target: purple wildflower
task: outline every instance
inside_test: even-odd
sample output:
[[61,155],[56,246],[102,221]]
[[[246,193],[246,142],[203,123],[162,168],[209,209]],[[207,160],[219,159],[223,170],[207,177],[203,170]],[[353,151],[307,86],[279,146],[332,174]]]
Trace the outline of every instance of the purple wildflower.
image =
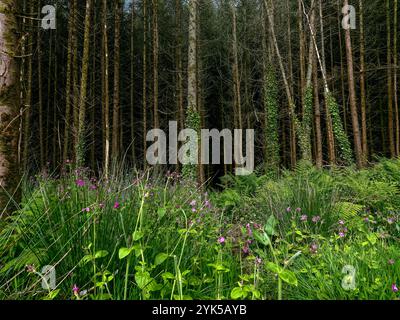
[[317,223],[321,220],[321,217],[319,216],[315,216],[312,218],[312,222]]
[[119,202],[115,202],[114,206],[112,207],[115,209],[119,209],[120,207],[120,203]]
[[297,212],[299,213],[303,210],[301,208],[297,208],[296,211]]
[[81,179],[77,179],[79,180],[76,180],[76,185],[79,187],[84,187],[85,185],[85,181]]
[[344,238],[345,237],[345,233],[343,232],[339,232],[339,236],[340,238]]
[[72,289],[74,295],[80,294],[79,293],[80,289],[79,288],[75,283]]
[[196,200],[192,200],[190,204],[190,206],[195,207],[197,204]]
[[346,223],[342,220],[340,220],[339,223],[339,225],[343,225],[342,226]]
[[262,259],[259,257],[257,257],[255,261],[256,265],[258,265],[258,266],[262,264]]
[[84,208],[83,207],[82,212],[90,212],[90,208],[88,206],[87,208]]
[[314,254],[318,253],[319,246],[315,243],[313,243],[310,247],[310,251],[313,255]]
[[224,237],[220,237],[218,240],[218,243],[221,244],[225,244],[226,240]]
[[288,207],[286,210],[288,213],[291,212],[292,208],[291,210],[291,207]]
[[308,216],[307,215],[303,215],[300,217],[300,221],[305,222],[308,220]]
[[399,290],[396,284],[392,284],[392,291],[395,293],[399,292]]

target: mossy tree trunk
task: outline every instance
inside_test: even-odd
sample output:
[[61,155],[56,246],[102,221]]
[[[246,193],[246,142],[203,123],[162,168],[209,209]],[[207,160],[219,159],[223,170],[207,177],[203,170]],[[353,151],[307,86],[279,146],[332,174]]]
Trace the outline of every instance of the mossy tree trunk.
[[15,57],[18,55],[17,48],[18,43],[17,34],[17,22],[15,10],[18,8],[16,0],[0,0],[0,218],[6,214],[11,213],[19,201],[19,196],[18,187],[20,179],[17,159],[18,157],[18,121],[15,120],[18,116],[20,104],[19,101],[19,68],[18,61]]

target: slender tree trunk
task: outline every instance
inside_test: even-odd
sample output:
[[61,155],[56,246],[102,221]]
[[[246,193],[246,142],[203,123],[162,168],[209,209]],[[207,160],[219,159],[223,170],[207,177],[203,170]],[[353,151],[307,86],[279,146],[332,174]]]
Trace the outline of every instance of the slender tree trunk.
[[29,54],[27,72],[26,91],[24,107],[25,108],[24,117],[23,152],[22,158],[23,164],[23,169],[28,170],[29,152],[30,146],[29,146],[31,131],[30,133],[30,129],[32,106],[32,85],[33,63],[33,45],[34,25],[33,21],[34,9],[34,1],[30,1],[30,10],[29,8],[30,16],[28,27],[29,29],[27,33],[28,53]]
[[366,94],[365,61],[365,46],[364,23],[363,0],[359,0],[359,7],[360,13],[359,11],[360,20],[359,24],[360,28],[360,85],[361,107],[361,118],[362,144],[363,154],[365,158],[364,161],[366,161],[368,157],[368,150],[367,129]]
[[[37,76],[38,88],[38,105],[39,139],[40,163],[40,167],[43,168],[44,166],[45,151],[44,148],[44,139],[43,116],[43,94],[42,89],[43,91],[42,84],[42,53],[41,34],[42,30],[38,23],[37,28],[37,59],[38,59],[37,63],[38,72]],[[41,1],[39,0],[38,3],[38,19],[41,13],[40,7],[41,9]]]
[[108,52],[107,13],[107,0],[103,0],[102,5],[102,77],[103,101],[102,105],[103,109],[104,133],[104,169],[105,175],[107,178],[109,173],[110,159],[110,122],[109,115],[110,117],[109,102],[109,61]]
[[[187,75],[188,73],[187,106],[187,126],[197,132],[200,130],[200,116],[198,104],[198,72],[197,62],[198,28],[198,0],[189,0],[189,32],[188,39],[189,43],[188,58],[188,68]],[[184,177],[190,181],[195,181],[199,169],[192,164],[184,165],[183,172]]]
[[[143,0],[142,7],[143,5],[143,63],[143,69],[142,100],[143,132],[143,158],[147,157],[146,156],[147,146],[147,19],[147,1]],[[144,165],[145,169],[147,166],[146,161]]]
[[18,28],[17,20],[15,15],[17,7],[17,1],[13,0],[0,0],[0,100],[0,218],[7,214],[11,214],[16,207],[20,200],[18,188],[20,180],[18,165],[18,121],[14,121],[18,117],[20,105],[19,98],[19,69],[18,60],[14,57],[19,55],[17,46],[18,42],[17,36]]
[[154,123],[153,125],[155,129],[159,129],[160,127],[158,99],[159,87],[159,73],[158,69],[159,57],[159,44],[158,21],[158,0],[152,0],[152,7],[153,11],[152,13],[153,23],[152,21],[153,27],[153,103]]
[[390,16],[391,16],[390,4],[391,0],[386,0],[387,20],[387,75],[388,97],[388,126],[389,144],[391,157],[396,157],[395,136],[394,132],[393,103],[393,76],[392,59],[391,36],[391,20]]
[[[345,30],[346,53],[347,61],[348,80],[350,104],[352,123],[353,128],[354,144],[357,165],[361,169],[364,165],[364,158],[362,148],[360,131],[359,126],[359,122],[357,110],[357,106],[355,88],[354,72],[352,47],[351,40],[350,29]],[[348,0],[344,0],[344,6],[348,6]]]
[[243,129],[242,120],[242,111],[241,92],[241,88],[239,72],[239,62],[238,51],[237,28],[237,20],[236,7],[231,2],[232,22],[232,46],[233,64],[233,68],[234,98],[235,113],[237,116],[237,121],[236,125],[238,129]]
[[135,131],[136,126],[135,123],[135,110],[136,112],[135,104],[136,106],[135,99],[135,58],[134,45],[135,23],[135,13],[134,2],[132,2],[131,13],[130,48],[130,74],[131,78],[130,89],[130,95],[131,125],[130,131],[131,133],[131,151],[132,163],[136,166]]
[[394,89],[394,101],[395,115],[396,129],[395,133],[396,147],[396,156],[399,157],[400,155],[400,121],[399,117],[398,84],[398,68],[399,70],[398,61],[398,48],[397,43],[398,39],[398,0],[394,0],[394,36],[393,51],[394,77],[393,81]]
[[318,66],[317,59],[315,51],[313,53],[313,96],[314,104],[315,126],[315,132],[316,152],[315,156],[316,160],[316,165],[318,168],[322,168],[323,164],[322,136],[321,123],[321,115],[319,95],[318,72]]
[[119,143],[120,125],[119,121],[120,117],[120,56],[121,26],[121,20],[123,5],[120,0],[114,0],[115,8],[114,15],[115,13],[115,24],[114,47],[114,83],[113,106],[113,116],[112,139],[112,155],[114,161],[119,157]]
[[81,76],[80,94],[79,103],[79,111],[78,134],[78,142],[75,149],[77,164],[79,166],[83,166],[85,162],[85,153],[86,145],[85,141],[87,132],[85,124],[87,97],[88,72],[89,66],[90,41],[91,23],[92,0],[86,0],[85,28],[84,35],[84,41],[83,54]]
[[302,3],[301,0],[298,0],[298,18],[299,40],[299,58],[300,80],[300,96],[302,112],[301,112],[303,115],[304,107],[305,92],[306,86],[306,71],[305,64],[305,37],[303,25]]
[[[328,157],[329,164],[332,166],[336,163],[335,144],[331,113],[329,109],[327,92],[328,91],[324,90],[324,103],[325,117],[327,137]],[[321,45],[321,62],[322,74],[326,76],[326,57],[325,52],[324,29],[324,22],[323,15],[322,0],[319,0],[319,9],[320,23]],[[315,53],[318,54],[318,52]],[[334,83],[334,81],[331,82]]]
[[79,78],[78,74],[79,70],[78,59],[78,27],[79,15],[78,4],[77,0],[74,0],[74,11],[72,29],[73,27],[72,38],[72,75],[73,109],[72,107],[73,113],[73,134],[74,148],[76,149],[78,142],[78,133],[79,111]]
[[67,55],[66,90],[65,123],[64,136],[63,153],[63,157],[64,161],[68,159],[69,155],[69,150],[71,130],[71,105],[73,109],[73,104],[71,104],[71,93],[72,95],[71,86],[71,76],[72,66],[73,44],[73,35],[74,29],[73,25],[74,23],[76,0],[75,0],[70,3],[69,21],[68,28],[68,42]]

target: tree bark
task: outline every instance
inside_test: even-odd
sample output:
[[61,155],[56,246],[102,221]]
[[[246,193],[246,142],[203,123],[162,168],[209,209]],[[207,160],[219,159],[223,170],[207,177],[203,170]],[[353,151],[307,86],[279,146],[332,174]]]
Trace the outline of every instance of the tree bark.
[[19,92],[19,65],[16,57],[18,54],[17,50],[18,38],[17,40],[18,27],[15,10],[17,9],[17,0],[0,0],[0,218],[7,214],[11,214],[16,207],[20,200],[18,188],[20,180],[18,165],[18,121],[16,121],[19,113],[20,101]]
[[86,145],[85,141],[87,132],[85,124],[87,96],[88,72],[89,67],[90,37],[91,27],[90,22],[92,7],[92,0],[86,0],[85,28],[84,35],[84,43],[82,64],[80,89],[79,108],[78,136],[78,138],[75,152],[76,154],[77,166],[83,166],[85,162],[85,153]]
[[360,27],[360,85],[361,107],[361,118],[362,140],[362,144],[363,154],[365,158],[364,160],[366,161],[368,157],[368,150],[367,127],[367,122],[366,91],[366,87],[365,68],[366,70],[365,61],[365,46],[364,23],[363,0],[359,0],[359,7],[360,13],[359,11],[360,21],[359,23]]
[[[355,153],[356,157],[356,161],[358,168],[362,168],[364,165],[364,158],[362,148],[358,115],[355,88],[354,72],[353,61],[353,56],[351,40],[350,29],[346,29],[345,32],[345,40],[346,50],[347,66],[348,78],[349,94],[351,114],[353,131]],[[344,6],[348,6],[348,0],[344,0]]]

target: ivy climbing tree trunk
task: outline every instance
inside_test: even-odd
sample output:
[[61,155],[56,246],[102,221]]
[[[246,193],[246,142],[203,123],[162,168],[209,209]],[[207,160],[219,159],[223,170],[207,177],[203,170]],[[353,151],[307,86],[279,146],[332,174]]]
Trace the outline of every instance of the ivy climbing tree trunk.
[[[187,75],[188,73],[187,106],[187,112],[186,123],[187,127],[196,131],[199,132],[200,126],[200,116],[197,103],[198,103],[198,90],[197,83],[198,85],[197,64],[197,48],[198,26],[198,0],[189,0],[189,35],[188,42],[189,40],[188,61],[188,68]],[[183,166],[183,175],[187,180],[195,181],[197,176],[198,169],[192,162]]]
[[15,120],[18,117],[20,104],[19,77],[19,68],[18,61],[16,57],[18,55],[17,48],[18,40],[17,38],[18,28],[15,10],[18,8],[16,0],[0,0],[0,218],[7,214],[12,213],[19,201],[19,195],[18,186],[20,181],[18,165],[18,151],[17,147],[18,143],[18,121]]

